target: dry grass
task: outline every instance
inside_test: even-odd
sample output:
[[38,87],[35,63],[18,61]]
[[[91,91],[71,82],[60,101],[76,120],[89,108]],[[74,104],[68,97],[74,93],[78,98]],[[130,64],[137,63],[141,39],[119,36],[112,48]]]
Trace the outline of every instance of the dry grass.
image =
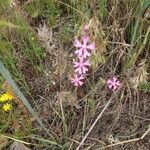
[[[10,71],[14,79],[19,85],[22,91],[30,101],[30,103],[49,132],[53,134],[54,139],[50,138],[31,116],[33,129],[26,137],[22,135],[15,136],[15,131],[10,133],[11,127],[8,126],[5,130],[0,131],[4,139],[9,139],[26,144],[32,149],[62,149],[71,150],[75,149],[96,150],[102,149],[119,150],[150,150],[149,134],[150,114],[150,90],[139,90],[140,82],[148,86],[150,81],[149,74],[150,57],[149,32],[149,6],[148,1],[121,0],[105,1],[94,0],[90,2],[86,0],[78,1],[42,1],[11,0],[11,4],[0,5],[3,11],[9,8],[1,17],[0,26],[0,36],[1,40],[0,45],[0,58]],[[92,67],[89,73],[84,86],[79,88],[72,87],[69,79],[73,72],[72,63],[74,49],[72,44],[74,37],[81,36],[82,29],[85,24],[89,24],[92,40],[96,42],[96,50],[91,59]],[[121,87],[117,92],[113,93],[106,87],[106,80],[115,75],[123,82]],[[10,143],[3,145],[8,148]],[[23,26],[23,30],[18,27]],[[23,119],[23,114],[19,116]],[[17,122],[20,117],[16,117]],[[10,50],[5,53],[8,48]],[[2,138],[0,136],[0,143]]]

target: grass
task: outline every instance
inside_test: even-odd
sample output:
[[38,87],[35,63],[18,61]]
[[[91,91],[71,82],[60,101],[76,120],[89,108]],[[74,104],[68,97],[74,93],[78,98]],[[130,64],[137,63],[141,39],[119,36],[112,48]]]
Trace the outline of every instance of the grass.
[[[33,0],[29,1],[23,0],[0,0],[0,74],[1,72],[0,80],[1,94],[7,90],[7,86],[3,86],[5,82],[12,88],[13,92],[17,97],[12,103],[13,107],[11,111],[5,113],[2,109],[2,103],[0,103],[0,109],[1,115],[0,120],[0,144],[2,149],[9,149],[17,143],[26,147],[33,149],[58,149],[62,150],[83,149],[104,149],[111,148],[116,150],[125,149],[138,150],[149,149],[148,143],[149,125],[150,118],[149,113],[150,92],[149,87],[150,78],[149,77],[149,60],[150,56],[149,47],[150,30],[149,23],[149,10],[150,2],[147,0],[121,0],[123,1],[115,0],[110,1],[104,0],[95,0],[91,1],[85,0],[76,0],[72,1],[68,0]],[[71,85],[69,79],[73,72],[72,63],[74,48],[72,43],[75,37],[80,37],[83,31],[82,30],[85,25],[89,25],[91,38],[96,44],[95,55],[92,55],[90,60],[92,65],[85,82],[84,87],[76,88]],[[121,86],[115,94],[107,88],[106,81],[114,75],[118,77],[121,82]]]

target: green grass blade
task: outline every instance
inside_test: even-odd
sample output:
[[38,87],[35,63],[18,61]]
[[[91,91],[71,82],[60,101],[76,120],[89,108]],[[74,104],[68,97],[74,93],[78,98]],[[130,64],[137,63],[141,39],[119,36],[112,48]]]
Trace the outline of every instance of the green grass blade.
[[37,137],[33,135],[32,134],[31,139],[33,139],[43,142],[48,143],[52,145],[55,145],[61,148],[63,147],[60,145],[55,141],[45,139]]
[[54,139],[54,136],[50,133],[49,132],[43,124],[40,119],[32,108],[31,106],[23,94],[13,80],[10,73],[5,67],[1,61],[0,62],[0,72],[2,75],[8,82],[12,87],[14,91],[19,98],[27,108],[31,114],[37,121],[40,125],[46,132],[50,137]]
[[13,28],[22,29],[24,28],[18,25],[16,25],[6,21],[0,21],[0,27],[8,27]]
[[98,0],[99,10],[99,14],[101,18],[102,22],[103,21],[106,19],[107,13],[107,0]]

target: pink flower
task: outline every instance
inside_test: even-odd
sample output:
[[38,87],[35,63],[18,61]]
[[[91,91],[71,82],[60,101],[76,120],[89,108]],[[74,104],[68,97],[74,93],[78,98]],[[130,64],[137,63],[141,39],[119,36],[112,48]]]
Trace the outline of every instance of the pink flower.
[[83,75],[80,76],[80,77],[76,74],[75,73],[74,78],[71,78],[71,83],[73,83],[75,87],[76,86],[82,86],[84,84],[82,80],[84,79]]
[[113,90],[115,90],[121,85],[120,82],[121,81],[118,81],[116,77],[112,77],[114,78],[108,80],[107,83],[108,87]]
[[74,61],[74,66],[76,69],[75,70],[76,74],[78,72],[80,74],[85,74],[88,70],[88,68],[87,67],[91,65],[89,61],[89,60],[84,61],[84,58],[80,57],[79,60],[79,62]]
[[83,31],[87,32],[89,30],[89,26],[87,25],[85,25],[83,29]]
[[88,36],[83,36],[82,40],[83,42],[82,44],[77,38],[74,42],[74,46],[78,48],[79,48],[79,49],[75,51],[75,53],[78,57],[82,57],[85,58],[90,56],[92,54],[87,50],[94,50],[95,48],[95,44],[94,43],[90,44],[88,44],[90,39],[90,37]]

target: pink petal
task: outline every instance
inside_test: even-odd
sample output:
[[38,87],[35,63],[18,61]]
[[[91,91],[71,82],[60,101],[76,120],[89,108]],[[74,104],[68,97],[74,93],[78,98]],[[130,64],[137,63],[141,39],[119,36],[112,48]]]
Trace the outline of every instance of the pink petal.
[[83,68],[83,74],[85,74],[88,70],[88,68]]
[[117,78],[115,77],[113,77],[113,82],[116,82],[117,80]]
[[92,54],[90,53],[89,53],[85,48],[84,51],[83,57],[86,58],[88,55],[88,57]]
[[120,81],[118,81],[115,83],[118,87],[119,86],[121,85],[120,82]]
[[86,65],[84,66],[91,66],[90,62],[88,60],[82,64]]
[[88,36],[83,36],[82,41],[83,39],[83,45],[87,45],[88,41],[89,43],[90,37]]
[[83,82],[81,81],[79,81],[79,85],[82,86],[83,84]]
[[78,72],[81,76],[82,72],[82,69],[80,67]]
[[80,64],[81,63],[83,63],[84,58],[83,57],[79,57]]
[[113,84],[113,81],[109,79],[107,82],[107,84]]
[[74,79],[71,79],[71,83],[74,83]]
[[113,87],[113,90],[116,90],[118,88],[115,84]]
[[113,89],[113,85],[111,84],[107,86],[111,89]]
[[116,86],[116,83],[114,82],[111,84],[114,86]]
[[75,69],[75,73],[76,72],[80,74],[82,74],[82,69],[79,67]]
[[79,56],[79,57],[82,56],[83,50],[81,47],[80,49],[75,51],[75,54]]
[[79,66],[80,64],[77,62],[73,62],[74,64],[73,65],[75,68]]
[[95,49],[95,44],[93,43],[89,45],[87,45],[87,47],[88,49],[93,50]]
[[76,82],[75,81],[74,86],[78,86],[78,83]]
[[74,54],[79,54],[80,52],[80,50],[75,50]]
[[80,75],[79,80],[82,80],[86,77],[81,76]]
[[85,25],[83,29],[85,32],[89,30],[89,28],[87,24],[86,27]]
[[76,68],[75,71],[77,74],[79,72],[79,68]]
[[82,46],[81,42],[77,39],[75,39],[74,43],[73,43],[75,47],[79,47],[78,48],[82,47]]

